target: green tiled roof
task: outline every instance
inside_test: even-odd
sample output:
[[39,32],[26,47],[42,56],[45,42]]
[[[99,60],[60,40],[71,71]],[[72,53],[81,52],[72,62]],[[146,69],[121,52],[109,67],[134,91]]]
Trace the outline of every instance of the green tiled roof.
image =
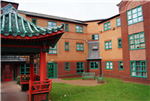
[[3,12],[5,13],[1,14],[1,34],[4,34],[6,36],[13,35],[14,37],[19,36],[23,37],[28,36],[30,37],[35,36],[39,36],[41,33],[41,35],[50,34],[54,32],[60,31],[64,30],[63,29],[64,24],[61,25],[61,26],[50,28],[40,27],[35,25],[31,22],[26,19],[17,13],[15,9],[12,6],[11,10],[7,11],[9,12]]

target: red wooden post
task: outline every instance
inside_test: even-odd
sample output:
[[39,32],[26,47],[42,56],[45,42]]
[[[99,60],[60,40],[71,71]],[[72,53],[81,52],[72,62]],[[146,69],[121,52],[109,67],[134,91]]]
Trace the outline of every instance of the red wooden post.
[[34,79],[34,61],[33,56],[30,56],[30,80],[33,81]]
[[29,88],[29,101],[31,101],[31,97],[32,89],[32,82],[34,79],[34,61],[33,56],[30,56],[30,75]]
[[42,51],[42,47],[41,49],[40,56],[40,81],[46,80],[46,53]]

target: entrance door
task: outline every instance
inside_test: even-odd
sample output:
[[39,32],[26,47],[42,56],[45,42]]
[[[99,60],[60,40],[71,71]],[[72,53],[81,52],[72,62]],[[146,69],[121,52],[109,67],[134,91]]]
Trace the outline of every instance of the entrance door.
[[48,63],[47,66],[48,71],[47,69],[48,72],[48,78],[55,78],[55,63]]
[[12,81],[13,79],[13,65],[8,64],[4,64],[3,67],[3,81]]

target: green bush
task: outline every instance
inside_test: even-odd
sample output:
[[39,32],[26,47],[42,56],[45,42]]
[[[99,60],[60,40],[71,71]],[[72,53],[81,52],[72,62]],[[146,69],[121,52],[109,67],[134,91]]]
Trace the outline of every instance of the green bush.
[[19,84],[20,86],[21,76],[17,76],[17,84]]

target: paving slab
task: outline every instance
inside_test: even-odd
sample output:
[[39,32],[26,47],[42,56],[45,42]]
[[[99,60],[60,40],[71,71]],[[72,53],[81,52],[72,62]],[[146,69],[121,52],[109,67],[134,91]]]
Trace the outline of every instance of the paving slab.
[[1,82],[1,101],[28,101],[28,95],[25,91],[21,91],[21,87],[17,84],[16,85],[16,81],[9,81],[7,82]]
[[106,81],[105,81],[102,83],[97,83],[97,80],[92,79],[80,80],[64,80],[60,78],[56,78],[58,79],[52,79],[52,83],[65,83],[73,85],[87,86],[94,86],[99,85],[106,84]]

